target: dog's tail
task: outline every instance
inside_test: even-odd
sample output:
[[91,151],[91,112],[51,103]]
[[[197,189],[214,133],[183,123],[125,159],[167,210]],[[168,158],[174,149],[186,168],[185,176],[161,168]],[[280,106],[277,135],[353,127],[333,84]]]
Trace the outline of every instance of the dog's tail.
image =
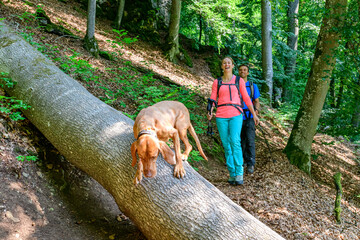
[[191,123],[189,128],[190,129],[188,129],[191,135],[194,139],[196,143],[196,144],[201,156],[207,161],[208,161],[208,160],[204,153],[199,140],[197,135]]

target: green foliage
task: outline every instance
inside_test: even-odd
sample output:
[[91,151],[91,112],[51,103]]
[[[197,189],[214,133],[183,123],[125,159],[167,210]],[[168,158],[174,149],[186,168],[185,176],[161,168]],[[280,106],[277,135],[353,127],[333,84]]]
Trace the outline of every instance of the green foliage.
[[33,22],[35,19],[35,15],[33,13],[27,12],[26,12],[22,13],[23,14],[17,16],[18,18],[24,22],[29,23],[29,22]]
[[181,53],[183,56],[182,62],[183,61],[184,61],[186,65],[190,67],[191,68],[193,67],[193,63],[191,58],[190,57],[188,53],[184,48],[180,46],[179,49]]
[[210,57],[205,59],[209,67],[211,73],[214,78],[218,78],[218,77],[222,76],[222,71],[220,65],[221,67],[221,60],[219,56],[215,54]]
[[[346,105],[348,106],[343,105],[340,109],[327,107],[323,111],[320,120],[319,119],[318,131],[324,133],[334,136],[342,136],[346,139],[350,141],[359,142],[360,140],[360,129],[353,127],[351,121],[354,107],[351,107],[351,105]],[[341,112],[341,115],[338,113]]]
[[[297,103],[299,104],[284,104],[279,107],[279,111],[274,117],[279,120],[287,120],[295,121],[296,116],[300,106],[300,102]],[[282,121],[280,121],[281,124]]]
[[104,58],[108,60],[112,60],[110,61],[114,60],[114,58],[113,54],[106,51],[99,51],[99,55]]
[[[117,34],[116,36],[117,40],[108,40],[106,41],[112,43],[111,47],[116,48],[118,48],[123,49],[124,45],[128,45],[133,43],[137,41],[138,40],[135,36],[135,38],[129,37],[125,37],[129,34],[128,33],[126,30],[122,29],[122,30],[113,29],[111,30]],[[122,55],[121,53],[120,55]]]
[[60,65],[60,69],[74,78],[88,83],[92,81],[93,82],[98,83],[100,78],[93,73],[97,70],[88,62],[80,57],[80,53],[75,52],[77,51],[72,50],[72,55],[59,58],[59,57],[54,59],[54,61],[57,61]]
[[203,30],[206,37],[200,42],[198,44],[210,45],[215,47],[219,50],[225,46],[225,42],[233,36],[236,36],[239,40],[244,32],[238,28],[234,28],[234,21],[240,22],[245,20],[241,12],[242,7],[238,5],[238,1],[230,0],[224,0],[222,1],[185,1],[182,7],[181,18],[180,32],[190,38],[198,41],[199,32],[200,26],[199,28],[200,18],[203,23]]
[[[192,165],[194,165],[194,163],[198,163],[204,161],[204,160],[198,151],[194,150],[192,150],[189,155],[188,158],[188,162]],[[198,170],[199,169],[193,166],[193,167],[197,172]]]
[[209,145],[202,143],[203,148],[208,154],[212,155],[215,159],[219,160],[219,162],[223,163],[227,162],[225,160],[225,156],[224,149],[221,144],[214,141],[211,141]]
[[17,160],[22,162],[26,161],[31,162],[35,162],[39,159],[38,158],[37,156],[25,156],[21,155],[16,157]]
[[143,40],[153,43],[158,44],[160,43],[160,35],[158,31],[158,24],[157,22],[159,19],[157,12],[154,10],[150,10],[148,11],[147,12],[146,19],[143,20],[140,25],[139,29],[136,30],[137,33],[138,31],[140,35]]
[[[197,89],[188,89],[184,87],[180,87],[175,85],[165,86],[159,83],[159,80],[155,79],[152,73],[144,74],[140,74],[136,68],[132,66],[132,62],[122,62],[122,66],[116,69],[105,69],[111,74],[117,75],[113,78],[106,81],[102,80],[101,73],[87,61],[83,59],[82,55],[72,50],[72,54],[68,56],[64,55],[58,58],[58,47],[47,44],[40,44],[34,41],[31,34],[22,33],[23,37],[40,51],[54,60],[61,69],[75,79],[85,82],[87,85],[94,84],[103,94],[99,97],[102,101],[123,111],[125,115],[133,119],[135,118],[140,110],[163,100],[173,100],[182,102],[187,107],[192,110],[201,108],[197,99]],[[203,116],[192,114],[191,117],[194,127],[199,134],[206,132]],[[129,38],[121,38],[127,34],[127,32],[114,30],[120,34],[121,41],[113,41],[114,44],[122,46],[123,43],[129,44],[137,40]],[[136,107],[136,112],[132,113],[126,113],[126,99],[132,99]]]
[[[21,100],[19,100],[13,97],[9,97],[2,95],[0,95],[0,112],[8,116],[11,120],[16,121],[25,119],[18,110],[26,110],[30,108],[30,106],[26,104]],[[9,88],[13,88],[16,84],[8,75],[7,73],[1,72],[0,73],[0,88],[4,88],[5,87]]]
[[8,73],[2,72],[0,72],[0,88],[4,88],[5,86],[9,88],[13,88],[16,84],[16,82],[15,82],[9,77]]
[[331,78],[333,79],[334,83],[333,88],[328,95],[321,116],[319,123],[319,131],[328,134],[335,136],[342,136],[346,139],[356,142],[360,142],[360,129],[353,126],[352,120],[355,114],[359,111],[358,107],[360,99],[360,78],[359,67],[360,55],[358,41],[360,37],[360,18],[358,10],[358,3],[355,1],[349,1],[348,12],[347,10],[345,25],[342,31],[342,38],[339,42],[339,47],[336,55],[337,57],[336,64]]

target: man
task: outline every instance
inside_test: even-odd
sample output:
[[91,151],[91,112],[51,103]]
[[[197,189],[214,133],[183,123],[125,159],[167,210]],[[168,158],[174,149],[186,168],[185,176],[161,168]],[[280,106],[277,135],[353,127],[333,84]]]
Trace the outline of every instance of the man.
[[[243,154],[244,162],[244,167],[247,166],[247,171],[250,175],[254,172],[255,160],[255,125],[253,117],[248,108],[244,102],[244,109],[243,107],[244,113],[243,122],[241,134],[241,142]],[[248,66],[243,64],[239,66],[239,76],[245,81],[247,91],[253,103],[255,110],[257,116],[259,114],[260,106],[259,100],[260,94],[259,90],[256,84],[248,81],[249,70]]]

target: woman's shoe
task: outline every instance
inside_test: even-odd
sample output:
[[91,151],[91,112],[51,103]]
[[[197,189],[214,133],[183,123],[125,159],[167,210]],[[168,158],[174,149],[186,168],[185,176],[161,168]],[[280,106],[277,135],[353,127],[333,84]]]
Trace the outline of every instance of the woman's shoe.
[[230,177],[228,181],[229,184],[231,185],[235,185],[235,177]]
[[239,175],[235,177],[235,182],[234,180],[235,185],[243,185],[243,175]]

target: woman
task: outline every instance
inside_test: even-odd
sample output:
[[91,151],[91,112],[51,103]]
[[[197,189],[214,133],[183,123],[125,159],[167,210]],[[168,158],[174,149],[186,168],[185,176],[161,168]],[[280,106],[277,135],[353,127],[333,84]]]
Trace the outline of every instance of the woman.
[[[219,79],[216,79],[213,83],[211,97],[209,98],[210,110],[207,116],[208,120],[211,120],[212,116],[212,112],[218,98],[217,104],[218,108],[216,114],[216,121],[220,136],[225,152],[226,162],[230,177],[228,181],[231,185],[239,185],[243,184],[243,160],[240,137],[243,118],[243,111],[241,107],[241,99],[242,98],[252,114],[256,125],[260,122],[254,110],[253,105],[246,89],[244,80],[240,77],[238,88],[236,85],[236,77],[233,73],[234,63],[231,57],[225,57],[222,61],[221,67],[223,71],[223,75],[221,78],[221,83],[219,89],[218,88]],[[239,96],[239,91],[241,96]]]

